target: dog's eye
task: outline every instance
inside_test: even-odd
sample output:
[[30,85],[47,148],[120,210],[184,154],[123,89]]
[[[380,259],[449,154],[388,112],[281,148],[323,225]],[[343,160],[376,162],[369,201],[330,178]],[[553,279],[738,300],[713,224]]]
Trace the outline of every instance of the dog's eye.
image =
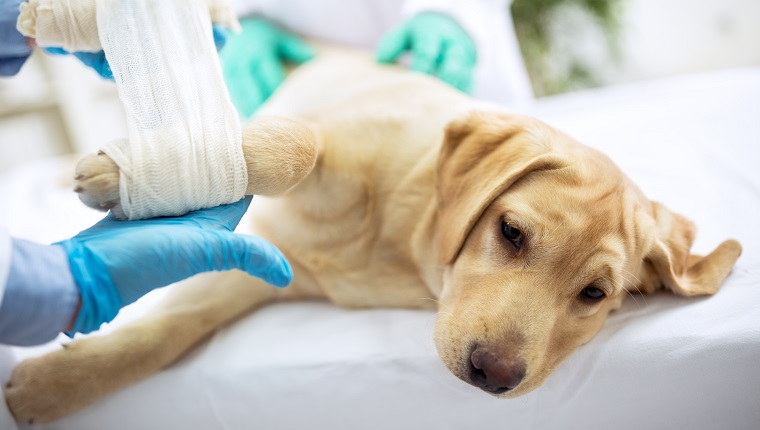
[[605,293],[601,289],[592,286],[588,286],[582,290],[580,294],[582,298],[583,298],[589,301],[596,302],[600,301],[606,297]]
[[518,250],[523,246],[524,236],[522,232],[516,228],[506,221],[502,221],[501,225],[502,235]]

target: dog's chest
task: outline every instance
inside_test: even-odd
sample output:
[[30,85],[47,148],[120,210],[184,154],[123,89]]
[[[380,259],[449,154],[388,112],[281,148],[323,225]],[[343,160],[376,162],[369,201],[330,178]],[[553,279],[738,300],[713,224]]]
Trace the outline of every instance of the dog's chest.
[[323,162],[312,175],[288,195],[271,201],[269,207],[254,218],[263,234],[307,270],[330,299],[337,304],[349,307],[382,307],[431,308],[430,292],[420,277],[420,271],[412,255],[412,243],[426,209],[434,196],[433,167],[435,150],[429,156],[417,157],[410,167],[400,172],[373,172],[356,164],[339,162],[331,164]]

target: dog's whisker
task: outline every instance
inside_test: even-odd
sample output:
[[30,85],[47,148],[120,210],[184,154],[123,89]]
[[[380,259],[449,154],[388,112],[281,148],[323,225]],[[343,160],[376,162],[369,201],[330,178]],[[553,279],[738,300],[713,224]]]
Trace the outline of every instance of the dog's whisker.
[[[642,299],[643,303],[644,301],[644,306],[647,306],[648,304],[646,300],[645,295],[639,291],[636,291],[636,293],[638,293]],[[632,292],[628,291],[627,291],[630,296],[634,299],[634,301],[638,303],[635,297]]]
[[633,280],[628,277],[625,273],[621,272],[621,276],[625,282],[632,285],[636,285],[633,281]]
[[626,293],[633,299],[635,304],[640,308],[641,308],[641,306],[636,299],[632,293],[626,289]]
[[[632,298],[639,308],[641,307],[636,299],[630,291],[631,290],[628,290],[624,285],[622,289]],[[626,282],[630,283],[630,279],[629,281],[624,275],[623,277],[626,281]]]
[[550,233],[549,236],[553,235],[561,226],[565,224],[567,220],[564,220],[556,226]]
[[[622,288],[634,301],[639,308],[641,308],[641,306],[633,295],[624,285]],[[621,273],[621,275],[626,282],[630,284],[632,284],[631,280],[624,275],[626,274]]]
[[[637,282],[639,286],[643,285],[643,282],[633,273],[629,271],[624,269],[624,272],[633,277]],[[637,291],[646,305],[648,304],[646,300],[645,295],[641,290],[637,290]],[[627,278],[624,273],[623,276],[629,283],[632,283],[629,278]]]
[[623,269],[623,271],[634,278],[639,284],[643,284],[641,280],[633,273],[625,269]]
[[432,301],[436,303],[442,307],[446,307],[446,305],[439,300],[432,298],[426,297],[422,297],[418,299],[421,300],[428,300]]
[[[640,295],[643,301],[645,306],[648,305],[644,294],[639,290],[635,291]],[[631,279],[626,276],[625,273],[621,273],[621,277],[622,276],[624,280],[630,284],[634,284],[631,280]],[[637,304],[638,306],[638,302],[636,299],[630,291],[630,290],[624,288],[628,294]],[[627,273],[631,276],[633,276],[640,283],[637,285],[641,285],[641,281],[632,273],[628,271],[624,271]]]

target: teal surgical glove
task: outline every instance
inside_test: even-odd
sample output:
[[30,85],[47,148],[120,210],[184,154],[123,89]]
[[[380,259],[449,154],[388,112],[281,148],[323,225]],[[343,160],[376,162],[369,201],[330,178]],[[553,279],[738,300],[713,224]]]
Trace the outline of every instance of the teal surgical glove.
[[284,30],[268,20],[258,17],[241,20],[242,33],[229,36],[225,49],[221,51],[221,56],[224,78],[232,100],[242,118],[248,119],[256,110],[275,90],[285,78],[284,61],[300,64],[314,57],[314,51],[302,39]]
[[[88,52],[75,52],[71,53],[61,48],[53,47],[45,48],[46,52],[56,55],[73,55],[85,65],[89,67],[105,79],[113,80],[113,73],[103,51],[96,52],[92,53]],[[212,28],[215,45],[217,50],[221,50],[226,43],[227,35],[225,29],[221,26],[214,24]]]
[[412,57],[411,69],[420,72],[437,76],[445,82],[466,93],[471,93],[474,67],[476,63],[476,49],[474,43],[465,31],[452,19],[439,13],[427,12],[415,16],[398,27],[394,28],[381,40],[376,53],[377,60],[382,63],[394,63],[405,51],[411,51]]
[[236,203],[192,212],[182,217],[168,217],[134,221],[120,221],[110,214],[98,223],[69,240],[58,243],[67,253],[72,274],[80,290],[81,308],[72,331],[85,333],[98,329],[102,323],[112,320],[121,307],[128,305],[155,288],[163,287],[203,272],[238,269],[278,287],[286,287],[292,281],[292,270],[284,256],[271,244],[257,237],[232,233],[252,200],[250,196]]

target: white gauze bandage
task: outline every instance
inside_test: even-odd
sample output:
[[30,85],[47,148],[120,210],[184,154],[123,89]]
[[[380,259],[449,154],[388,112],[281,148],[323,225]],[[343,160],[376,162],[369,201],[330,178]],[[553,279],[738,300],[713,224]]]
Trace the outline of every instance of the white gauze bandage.
[[120,167],[120,199],[125,215],[131,220],[163,216],[181,215],[193,210],[234,202],[243,197],[248,183],[247,169],[242,149],[240,122],[225,87],[213,39],[208,4],[205,0],[97,0],[97,24],[100,41],[112,70],[119,94],[127,115],[129,139],[113,141],[101,149]]

